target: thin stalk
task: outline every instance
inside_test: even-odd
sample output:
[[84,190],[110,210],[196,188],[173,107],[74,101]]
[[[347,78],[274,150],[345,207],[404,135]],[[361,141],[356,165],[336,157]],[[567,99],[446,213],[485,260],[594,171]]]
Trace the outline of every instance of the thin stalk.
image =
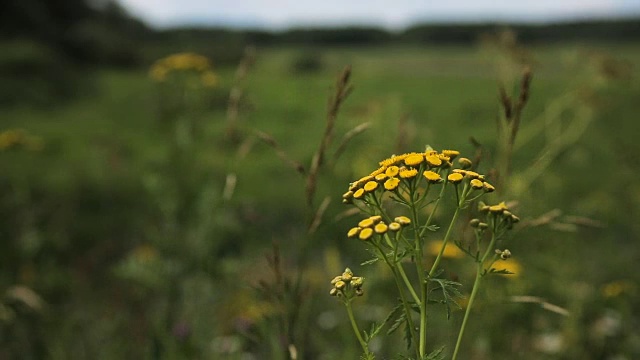
[[459,350],[463,335],[473,303],[480,285],[484,270],[484,264],[488,256],[491,252],[497,239],[495,232],[492,234],[492,238],[481,260],[477,264],[476,276],[472,290],[459,333],[453,355],[451,360],[455,360],[457,356]]
[[452,360],[456,360],[460,346],[462,338],[468,319],[470,312],[472,306],[478,290],[481,280],[482,263],[479,262],[473,287],[465,313],[461,327],[459,332],[454,351],[452,358]]
[[422,266],[423,254],[423,248],[422,239],[417,226],[419,224],[416,204],[413,196],[411,196],[411,202],[412,218],[415,240],[415,260],[414,260],[421,290],[420,313],[420,327],[419,350],[419,357],[421,360],[424,356],[426,347],[426,337],[427,313],[426,304],[427,284],[425,280]]
[[346,300],[345,303],[348,315],[354,332],[362,348],[365,355],[369,355],[370,353],[366,343],[362,337],[361,333],[358,327],[354,317],[351,305],[351,300]]
[[[468,187],[466,184],[462,191],[462,193],[458,198],[458,203],[444,238],[443,240],[443,244],[428,274],[429,278],[433,277],[440,262],[445,249],[450,237],[452,233],[453,228],[456,222],[466,198]],[[458,193],[456,188],[456,195]]]
[[461,208],[457,207],[455,211],[447,231],[443,240],[443,244],[428,274],[429,278],[433,277],[440,262],[445,249],[452,232],[454,225],[456,222],[460,212]]
[[419,298],[409,280],[401,264],[397,264],[397,268],[399,273],[408,289],[412,297],[417,304],[421,305],[422,303],[421,298]]
[[427,310],[426,306],[427,304],[428,288],[428,284],[425,280],[421,285],[421,297],[422,301],[420,305],[420,347],[419,351],[421,360],[424,356],[426,351],[426,339],[427,317]]
[[[393,276],[396,283],[401,300],[403,304],[407,321],[407,325],[410,329],[411,338],[414,339],[414,344],[416,338],[414,333],[415,329],[415,325],[413,324],[413,320],[411,316],[411,311],[410,307],[403,290],[400,282],[396,267],[393,266],[389,261],[382,250],[377,244],[373,243],[373,244],[377,249],[380,253],[380,254],[391,270],[394,276]],[[418,348],[416,348],[416,355],[418,355]]]

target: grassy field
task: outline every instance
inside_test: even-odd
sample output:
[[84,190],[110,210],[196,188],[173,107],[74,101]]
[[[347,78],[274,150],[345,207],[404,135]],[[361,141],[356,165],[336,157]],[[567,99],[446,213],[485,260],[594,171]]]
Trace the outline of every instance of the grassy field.
[[[492,279],[482,293],[468,329],[464,359],[631,359],[640,356],[638,278],[632,267],[640,258],[640,228],[633,214],[640,206],[638,112],[640,48],[636,46],[573,44],[523,49],[486,43],[477,47],[293,48],[258,49],[255,65],[240,85],[245,92],[239,107],[239,141],[227,139],[226,97],[233,85],[235,68],[218,68],[219,87],[199,90],[197,99],[179,98],[178,112],[160,121],[172,98],[143,71],[95,71],[95,90],[71,102],[47,109],[23,108],[0,109],[3,129],[19,128],[41,140],[42,147],[6,149],[0,153],[1,256],[0,288],[11,301],[28,304],[16,310],[8,299],[2,307],[0,358],[163,358],[256,359],[285,358],[288,342],[294,343],[304,359],[356,359],[360,351],[341,308],[328,294],[329,280],[347,266],[371,280],[358,312],[364,324],[383,319],[389,309],[389,275],[383,267],[358,265],[369,257],[362,246],[344,235],[358,216],[344,217],[340,197],[350,182],[369,173],[379,161],[399,151],[423,151],[427,144],[437,149],[454,148],[471,158],[475,151],[470,136],[483,146],[482,172],[498,167],[496,127],[501,111],[497,87],[503,83],[508,94],[517,89],[524,63],[531,64],[534,78],[516,142],[511,174],[499,196],[518,202],[516,210],[527,226],[518,229],[509,247],[523,268],[517,277]],[[370,122],[369,129],[351,140],[343,156],[323,169],[313,207],[305,206],[305,180],[256,137],[256,130],[271,135],[288,156],[307,168],[324,132],[328,97],[332,94],[336,77],[346,64],[352,65],[354,90],[339,113],[331,156],[342,136],[357,125]],[[445,345],[450,353],[463,312],[455,311],[451,320],[434,314],[430,348]],[[272,274],[265,257],[274,242],[279,243],[287,286]],[[404,350],[401,333],[374,344],[381,360]],[[569,312],[566,316],[531,303],[512,302],[512,296],[536,296]],[[460,278],[468,295],[467,268],[447,259],[444,276]],[[309,235],[306,227],[326,195],[331,200],[317,231]],[[313,70],[296,70],[296,62],[312,60]],[[228,183],[231,173],[237,180],[232,193]],[[269,292],[258,291],[266,282]]]

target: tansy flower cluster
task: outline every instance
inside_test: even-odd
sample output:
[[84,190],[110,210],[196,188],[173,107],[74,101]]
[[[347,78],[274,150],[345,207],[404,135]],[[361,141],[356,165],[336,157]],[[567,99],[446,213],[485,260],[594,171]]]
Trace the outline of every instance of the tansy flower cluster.
[[396,232],[400,231],[405,226],[410,224],[411,220],[405,216],[400,216],[395,218],[394,221],[388,224],[382,221],[382,216],[378,215],[374,215],[364,219],[359,222],[358,225],[350,229],[346,235],[350,238],[358,238],[364,241],[370,240],[375,235],[383,235],[389,231]]
[[214,87],[217,83],[217,75],[213,72],[211,63],[207,57],[192,53],[177,53],[161,59],[155,62],[150,69],[150,77],[156,81],[161,82],[165,81],[171,73],[194,73],[199,76],[202,85],[209,87]]
[[360,277],[354,276],[353,272],[348,268],[346,268],[342,275],[336,276],[330,283],[334,286],[330,291],[331,296],[345,297],[346,299],[350,299],[354,296],[362,296],[363,294],[362,286],[364,282],[364,278]]
[[[461,154],[456,150],[444,150],[440,152],[430,149],[422,153],[414,152],[393,156],[380,162],[377,170],[351,183],[348,190],[343,196],[343,203],[353,203],[355,199],[368,203],[374,202],[378,194],[385,192],[391,192],[401,199],[405,193],[413,192],[422,179],[428,184],[438,184],[448,182],[457,185],[467,180],[471,189],[491,192],[495,190],[493,186],[484,180],[484,176],[468,169],[473,164],[468,158],[459,158],[458,163],[460,168],[450,170],[454,165],[453,161]],[[446,170],[447,175],[443,175]]]
[[[504,229],[511,229],[515,223],[519,223],[520,218],[511,212],[504,202],[502,202],[496,205],[487,205],[480,201],[479,206],[479,211],[488,215],[487,217],[494,227],[494,231],[499,232]],[[472,220],[472,225],[476,222]],[[478,227],[481,223],[478,223]]]

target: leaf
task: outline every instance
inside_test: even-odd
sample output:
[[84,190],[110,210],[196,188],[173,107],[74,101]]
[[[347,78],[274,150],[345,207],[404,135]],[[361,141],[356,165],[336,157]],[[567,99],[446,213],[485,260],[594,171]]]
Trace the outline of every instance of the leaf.
[[440,229],[440,227],[434,224],[432,225],[430,225],[426,227],[428,230],[434,232]]
[[422,358],[425,360],[443,360],[445,357],[444,351],[445,347],[443,346],[439,348],[426,355]]
[[397,330],[401,324],[405,323],[406,321],[406,316],[404,312],[401,312],[399,316],[394,322],[394,323],[387,332],[387,335],[391,334]]
[[499,274],[508,275],[515,274],[515,273],[510,271],[506,269],[496,270],[495,268],[491,268],[489,271],[489,273],[494,274]]
[[361,263],[360,265],[362,266],[367,265],[373,264],[381,259],[377,258],[379,257],[374,257],[376,258],[373,258]]
[[462,298],[464,297],[458,288],[463,285],[454,281],[443,279],[435,278],[428,280],[438,284],[439,286],[430,291],[441,291],[443,298],[439,301],[445,305],[447,313],[447,319],[450,319],[451,315],[451,309],[450,305],[453,303],[457,307],[459,308],[459,305],[453,300],[456,298]]
[[374,360],[375,358],[374,354],[373,353],[370,353],[366,354],[362,354],[360,357],[361,360]]
[[404,339],[406,343],[406,348],[408,351],[411,347],[412,341],[412,335],[410,327],[408,321],[405,326]]
[[474,254],[473,251],[472,253],[471,246],[467,246],[467,248],[464,248],[462,243],[459,241],[454,241],[457,247],[462,251],[468,255],[475,259],[476,262],[480,261],[479,260],[479,253],[477,250]]
[[[387,316],[382,323],[379,324],[373,323],[370,331],[368,334],[365,330],[365,340],[367,343],[377,335],[385,325],[391,321],[403,308],[403,304],[400,303],[394,307]],[[394,326],[398,327],[402,322],[401,320],[399,323],[397,319],[396,321],[397,325],[394,322]],[[396,329],[390,329],[388,334]],[[404,318],[402,315],[401,317],[404,322]]]

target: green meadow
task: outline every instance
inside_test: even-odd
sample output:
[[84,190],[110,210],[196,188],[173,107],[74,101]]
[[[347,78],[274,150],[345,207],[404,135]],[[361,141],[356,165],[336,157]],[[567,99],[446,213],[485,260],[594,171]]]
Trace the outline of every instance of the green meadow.
[[[467,329],[461,355],[465,359],[631,359],[640,357],[638,260],[640,253],[637,212],[640,207],[639,76],[640,47],[629,44],[573,43],[522,47],[512,42],[486,41],[473,46],[259,47],[245,77],[238,80],[235,66],[217,66],[215,54],[211,57],[218,84],[210,88],[172,80],[154,81],[147,68],[130,70],[99,68],[85,74],[92,84],[76,98],[46,107],[17,106],[0,108],[1,130],[21,129],[33,142],[3,147],[0,153],[0,292],[5,296],[0,308],[0,359],[290,359],[293,345],[300,359],[357,359],[361,351],[341,305],[329,296],[330,280],[348,267],[365,277],[364,296],[353,303],[362,328],[383,320],[395,302],[391,275],[382,264],[360,265],[370,257],[363,242],[345,235],[361,218],[340,201],[351,182],[372,172],[380,161],[394,154],[433,149],[457,149],[466,157],[480,160],[478,169],[494,180],[500,164],[497,125],[504,120],[499,88],[517,100],[524,68],[531,69],[532,81],[510,162],[510,175],[501,177],[498,194],[489,201],[508,200],[522,221],[509,236],[508,246],[519,266],[515,275],[492,275],[481,290]],[[313,158],[326,130],[328,99],[335,93],[336,78],[349,64],[353,89],[340,108],[313,196],[304,190]],[[451,352],[464,311],[454,308],[450,320],[435,303],[427,348]],[[469,295],[472,274],[463,259],[444,259],[442,277],[462,282],[462,295]],[[370,344],[379,359],[392,358],[405,350],[402,330]],[[229,95],[234,87],[242,91],[235,121],[229,118]],[[345,135],[362,124],[361,130],[338,148]],[[464,217],[456,236],[463,237]]]

